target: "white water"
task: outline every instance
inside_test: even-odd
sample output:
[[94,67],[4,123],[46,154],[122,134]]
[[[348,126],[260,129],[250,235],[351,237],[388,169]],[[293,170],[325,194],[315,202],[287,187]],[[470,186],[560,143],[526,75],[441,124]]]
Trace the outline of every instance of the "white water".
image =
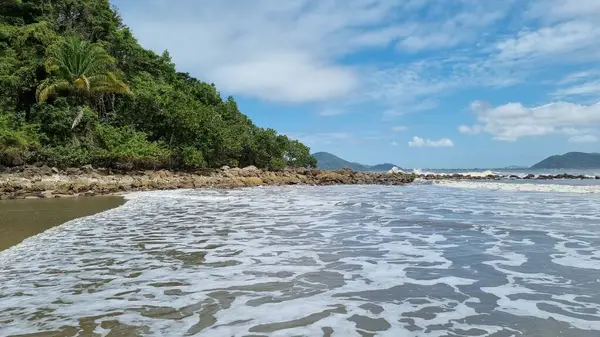
[[465,336],[593,336],[600,331],[600,196],[590,193],[559,193],[553,190],[514,190],[444,185],[436,184],[395,187],[359,186],[259,188],[226,191],[196,190],[146,192],[129,195],[130,202],[117,209],[71,222],[34,237],[0,254],[0,336],[58,330],[70,327],[83,334],[94,332],[101,336],[127,331],[153,336],[240,336],[247,335],[288,336],[359,336],[366,333],[381,336]]
[[600,193],[600,185],[596,184],[582,185],[556,184],[546,183],[542,184],[538,183],[513,183],[501,182],[479,181],[450,181],[443,180],[433,182],[434,185],[467,189],[486,189],[508,191],[550,192],[559,193]]

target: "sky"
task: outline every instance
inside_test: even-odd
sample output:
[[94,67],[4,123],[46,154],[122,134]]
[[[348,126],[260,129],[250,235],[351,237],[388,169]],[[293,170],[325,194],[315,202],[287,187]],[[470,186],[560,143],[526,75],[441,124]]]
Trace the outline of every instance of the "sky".
[[215,83],[223,97],[234,96],[241,111],[262,127],[271,127],[310,146],[312,151],[328,151],[347,160],[370,164],[390,162],[406,168],[498,168],[513,165],[530,166],[550,155],[573,151],[600,152],[600,0],[252,0],[111,0],[142,46],[160,53],[167,49],[179,71],[188,72],[200,80]]

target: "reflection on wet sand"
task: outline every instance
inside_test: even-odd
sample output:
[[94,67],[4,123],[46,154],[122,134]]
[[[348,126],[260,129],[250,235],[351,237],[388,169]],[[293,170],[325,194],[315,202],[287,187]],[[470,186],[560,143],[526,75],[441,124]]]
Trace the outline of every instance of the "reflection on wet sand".
[[4,250],[10,247],[18,244],[27,238],[38,234],[46,230],[71,220],[93,214],[122,205],[125,201],[121,197],[103,196],[100,197],[62,198],[44,199],[22,200],[6,200],[0,201],[0,251]]

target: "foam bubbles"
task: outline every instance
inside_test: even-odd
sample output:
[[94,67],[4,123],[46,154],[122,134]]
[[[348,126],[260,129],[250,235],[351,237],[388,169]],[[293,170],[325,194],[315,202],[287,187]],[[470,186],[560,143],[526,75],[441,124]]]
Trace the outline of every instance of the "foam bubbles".
[[501,191],[516,191],[539,192],[568,193],[600,193],[600,185],[577,186],[571,185],[547,184],[523,183],[522,184],[490,182],[468,181],[437,181],[433,183],[439,186],[472,189],[489,189]]
[[122,207],[56,227],[0,254],[0,336],[66,329],[105,336],[116,333],[151,335],[261,335],[276,336],[305,335],[378,336],[529,335],[547,331],[568,331],[569,336],[585,336],[599,328],[597,317],[600,307],[597,255],[600,247],[600,200],[594,194],[556,193],[500,193],[484,188],[471,190],[436,185],[362,186],[256,188],[232,190],[190,190],[143,192],[126,195],[128,202]]

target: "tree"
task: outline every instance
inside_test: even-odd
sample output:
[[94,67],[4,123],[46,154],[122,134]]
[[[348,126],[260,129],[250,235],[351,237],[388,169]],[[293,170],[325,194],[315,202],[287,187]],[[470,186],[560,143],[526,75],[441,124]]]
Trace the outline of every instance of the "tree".
[[[223,98],[213,83],[194,78],[191,74],[178,72],[168,52],[158,54],[141,46],[128,27],[123,24],[118,13],[111,8],[109,0],[0,0],[0,156],[0,165],[16,165],[36,163],[65,167],[89,164],[124,169],[137,169],[169,167],[173,169],[191,169],[254,165],[262,169],[281,170],[286,166],[313,167],[316,163],[307,147],[272,130],[260,128],[241,112],[233,97]],[[135,95],[124,94],[133,91]]]
[[[41,83],[38,88],[37,97],[39,102],[44,102],[54,95],[64,92],[75,96],[76,102],[80,106],[89,102],[94,95],[106,93],[129,93],[130,89],[123,81],[119,80],[115,74],[109,70],[114,64],[115,60],[102,48],[87,41],[71,37],[60,41],[49,48],[45,63],[46,71],[52,76]],[[75,127],[82,115],[80,111],[72,126]]]

